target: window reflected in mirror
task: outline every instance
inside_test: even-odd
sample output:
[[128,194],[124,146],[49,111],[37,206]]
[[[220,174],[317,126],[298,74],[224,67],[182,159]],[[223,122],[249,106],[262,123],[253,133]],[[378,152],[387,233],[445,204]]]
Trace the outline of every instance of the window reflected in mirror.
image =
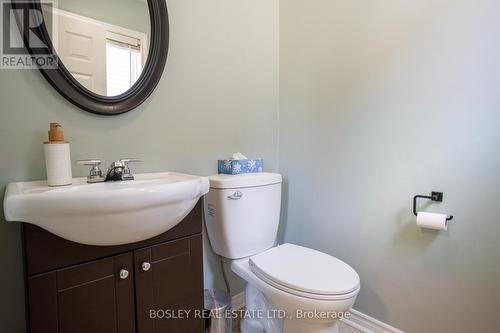
[[132,43],[123,42],[112,39],[106,39],[106,80],[107,96],[115,96],[127,92],[139,78],[143,70],[143,66],[140,41],[138,40],[131,44]]

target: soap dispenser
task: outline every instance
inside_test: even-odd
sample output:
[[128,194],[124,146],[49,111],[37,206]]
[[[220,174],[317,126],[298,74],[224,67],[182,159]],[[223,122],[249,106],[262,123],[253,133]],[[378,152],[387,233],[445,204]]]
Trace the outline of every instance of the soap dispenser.
[[71,167],[70,146],[69,142],[64,140],[64,133],[60,124],[58,123],[50,123],[50,128],[48,132],[48,141],[44,143],[44,149],[46,166],[47,180],[47,186],[66,186],[72,184],[72,172]]

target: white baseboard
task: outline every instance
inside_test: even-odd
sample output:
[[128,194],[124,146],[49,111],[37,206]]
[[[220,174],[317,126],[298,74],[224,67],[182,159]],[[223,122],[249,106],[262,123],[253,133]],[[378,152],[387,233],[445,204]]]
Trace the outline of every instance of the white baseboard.
[[351,315],[343,320],[344,323],[352,327],[365,333],[405,333],[400,330],[378,320],[374,318],[360,312],[354,309],[351,309],[350,312]]
[[[364,333],[404,333],[404,332],[356,310],[352,309],[350,312],[351,315],[343,320],[344,323]],[[240,293],[232,297],[232,306],[233,310],[237,310],[241,309],[245,307],[245,291]]]

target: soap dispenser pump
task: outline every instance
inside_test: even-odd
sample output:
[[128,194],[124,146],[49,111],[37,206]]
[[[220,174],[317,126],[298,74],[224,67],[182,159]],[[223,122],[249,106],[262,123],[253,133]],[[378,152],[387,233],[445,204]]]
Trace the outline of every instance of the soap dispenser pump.
[[50,123],[50,128],[48,132],[48,141],[44,142],[44,148],[47,177],[47,186],[66,186],[72,184],[72,172],[71,167],[70,146],[69,142],[64,140],[64,133],[60,124],[58,123]]

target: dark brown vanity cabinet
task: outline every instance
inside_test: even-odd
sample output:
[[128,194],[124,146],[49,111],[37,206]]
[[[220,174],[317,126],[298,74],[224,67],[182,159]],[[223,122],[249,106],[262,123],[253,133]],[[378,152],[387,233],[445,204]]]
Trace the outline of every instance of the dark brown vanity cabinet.
[[[203,281],[202,260],[201,209],[199,205],[177,226],[164,234],[149,240],[134,244],[109,247],[88,246],[69,242],[31,225],[24,225],[30,332],[35,333],[124,333],[203,332],[203,320],[199,315],[203,307]],[[183,313],[175,310],[190,310],[188,318],[168,318],[170,313],[177,315]]]
[[[136,250],[134,254],[137,263],[150,263],[151,267],[146,273],[141,265],[136,265],[136,297],[138,313],[138,320],[137,325],[139,333],[182,332],[203,332],[203,321],[196,318],[194,311],[203,309],[202,299],[203,291],[202,270],[201,236],[158,245],[148,248]],[[149,309],[158,310],[173,310],[169,313],[176,313],[181,314],[181,310],[189,309],[193,311],[190,316],[193,320],[177,319],[160,319],[150,320]],[[191,246],[200,249],[199,255],[194,256],[190,250]],[[158,317],[163,316],[163,312],[159,312]]]
[[98,260],[28,278],[31,332],[70,332],[74,333],[87,332],[105,333],[116,332],[130,333],[135,332],[134,278],[132,274],[123,280],[116,273],[123,269],[133,269],[133,259],[131,253]]

